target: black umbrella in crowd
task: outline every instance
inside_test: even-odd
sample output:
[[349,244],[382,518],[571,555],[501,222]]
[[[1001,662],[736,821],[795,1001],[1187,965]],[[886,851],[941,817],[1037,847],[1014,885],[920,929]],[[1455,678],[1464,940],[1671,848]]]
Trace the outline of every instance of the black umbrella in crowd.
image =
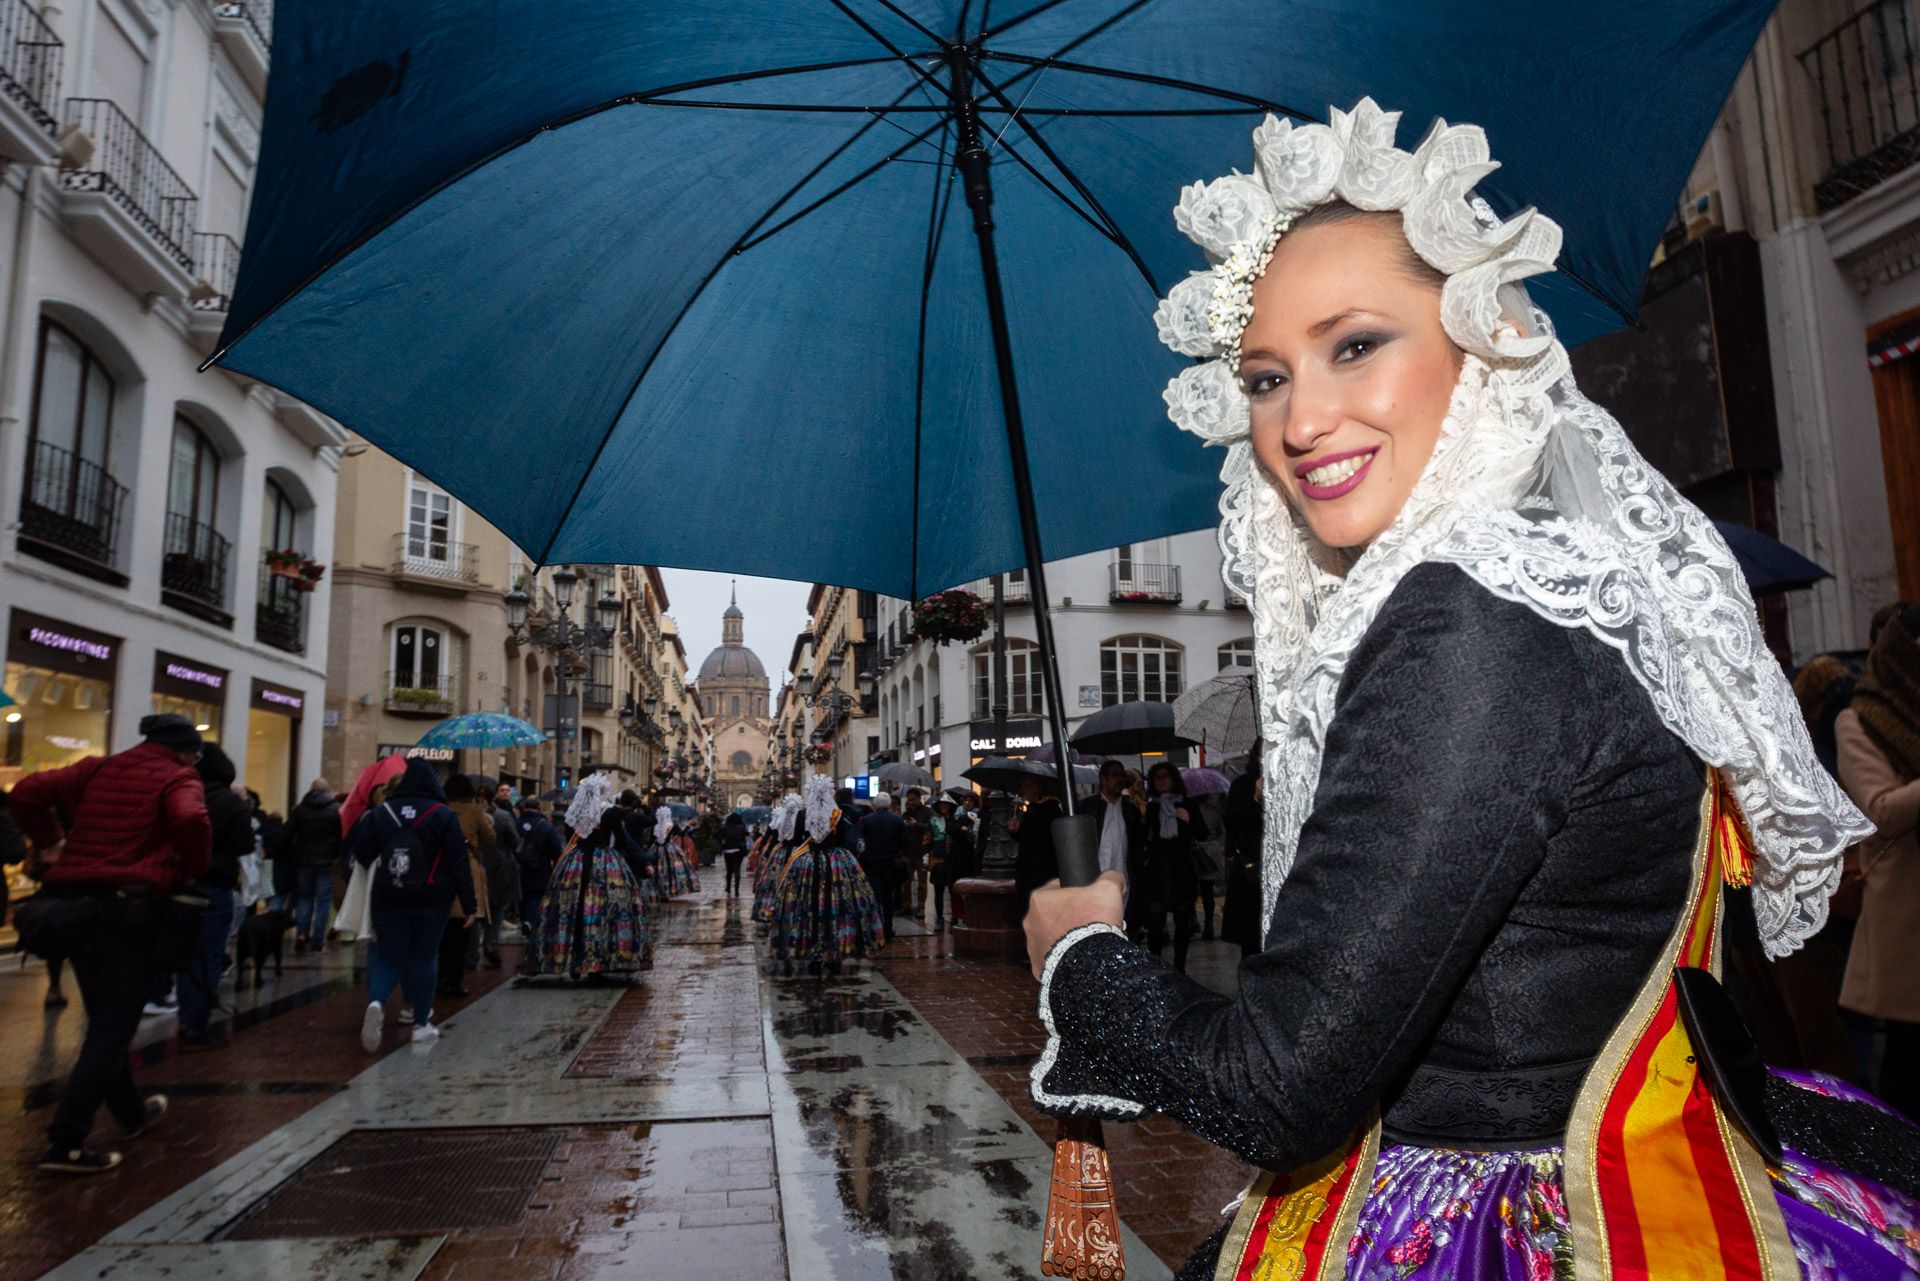
[[1173,706],[1164,701],[1134,701],[1109,707],[1089,717],[1073,735],[1070,741],[1073,748],[1090,754],[1105,756],[1164,753],[1198,744],[1177,731]]

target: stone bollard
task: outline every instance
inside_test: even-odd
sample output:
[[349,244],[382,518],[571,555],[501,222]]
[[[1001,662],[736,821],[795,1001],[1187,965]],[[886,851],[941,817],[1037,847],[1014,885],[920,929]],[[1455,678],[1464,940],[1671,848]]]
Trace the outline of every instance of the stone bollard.
[[1015,882],[1010,879],[964,878],[956,882],[952,888],[953,897],[964,907],[964,923],[955,926],[952,935],[955,956],[998,957],[1023,963],[1027,960],[1024,933],[1015,918],[1018,900]]

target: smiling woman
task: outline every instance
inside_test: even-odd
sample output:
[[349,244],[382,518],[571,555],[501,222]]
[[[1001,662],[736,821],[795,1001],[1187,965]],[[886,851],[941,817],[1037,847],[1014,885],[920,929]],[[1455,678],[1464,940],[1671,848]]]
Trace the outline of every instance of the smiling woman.
[[1404,1278],[1411,1271],[1478,1281],[1603,1281],[1622,1276],[1879,1278],[1920,1273],[1920,1134],[1845,1086],[1718,1069],[1753,1048],[1716,986],[1722,886],[1752,884],[1753,927],[1776,956],[1819,929],[1843,851],[1868,825],[1818,764],[1731,554],[1708,520],[1644,462],[1615,421],[1580,395],[1550,324],[1517,283],[1552,269],[1560,228],[1530,209],[1503,221],[1468,191],[1492,166],[1481,130],[1439,122],[1412,155],[1391,145],[1397,119],[1366,101],[1320,126],[1269,120],[1255,133],[1256,169],[1185,189],[1175,219],[1214,264],[1176,287],[1155,318],[1168,346],[1209,360],[1181,372],[1165,394],[1175,424],[1227,449],[1222,537],[1231,588],[1251,601],[1263,757],[1262,952],[1243,963],[1235,1000],[1213,995],[1125,940],[1119,881],[1034,892],[1025,924],[1049,1040],[1031,1078],[1035,1103],[1053,1113],[1133,1119],[1155,1108],[1268,1172],[1182,1276]]

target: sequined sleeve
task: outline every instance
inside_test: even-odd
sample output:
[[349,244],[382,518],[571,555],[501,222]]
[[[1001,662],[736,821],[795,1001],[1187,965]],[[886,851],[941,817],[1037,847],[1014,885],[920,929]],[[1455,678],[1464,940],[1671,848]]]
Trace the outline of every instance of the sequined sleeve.
[[1491,598],[1455,570],[1425,566],[1406,577],[1351,662],[1331,728],[1314,810],[1278,902],[1265,950],[1242,963],[1237,998],[1219,996],[1108,930],[1075,931],[1050,956],[1042,1014],[1051,1036],[1033,1076],[1033,1095],[1043,1110],[1128,1118],[1146,1107],[1174,1117],[1205,1138],[1267,1168],[1287,1169],[1333,1151],[1411,1069],[1542,859],[1584,756],[1594,701],[1569,650],[1576,635]]

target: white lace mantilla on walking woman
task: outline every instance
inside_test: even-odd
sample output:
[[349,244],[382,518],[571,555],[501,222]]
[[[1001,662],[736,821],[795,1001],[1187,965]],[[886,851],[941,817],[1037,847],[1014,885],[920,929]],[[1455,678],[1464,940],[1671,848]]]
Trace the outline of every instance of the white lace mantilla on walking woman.
[[[1328,726],[1348,660],[1384,602],[1410,567],[1429,560],[1456,564],[1490,591],[1560,625],[1584,628],[1619,652],[1671,731],[1729,779],[1756,844],[1754,909],[1767,953],[1784,956],[1822,926],[1845,848],[1873,831],[1818,761],[1785,677],[1764,643],[1753,601],[1730,550],[1708,519],[1642,458],[1614,417],[1582,396],[1548,318],[1528,301],[1518,282],[1551,269],[1561,244],[1560,227],[1530,208],[1502,222],[1470,189],[1494,167],[1481,129],[1439,122],[1413,154],[1393,147],[1398,118],[1367,100],[1323,125],[1294,126],[1271,117],[1255,132],[1256,169],[1183,190],[1175,221],[1216,266],[1177,285],[1155,315],[1162,340],[1181,353],[1212,358],[1183,371],[1165,391],[1175,425],[1226,449],[1220,535],[1228,584],[1252,603],[1267,787],[1263,889],[1268,924],[1314,800]],[[1240,335],[1252,313],[1251,292],[1286,227],[1302,213],[1336,198],[1365,210],[1400,210],[1412,249],[1446,276],[1441,321],[1467,357],[1431,461],[1390,529],[1356,556],[1323,548],[1258,465],[1250,439],[1250,403],[1237,374]]]

